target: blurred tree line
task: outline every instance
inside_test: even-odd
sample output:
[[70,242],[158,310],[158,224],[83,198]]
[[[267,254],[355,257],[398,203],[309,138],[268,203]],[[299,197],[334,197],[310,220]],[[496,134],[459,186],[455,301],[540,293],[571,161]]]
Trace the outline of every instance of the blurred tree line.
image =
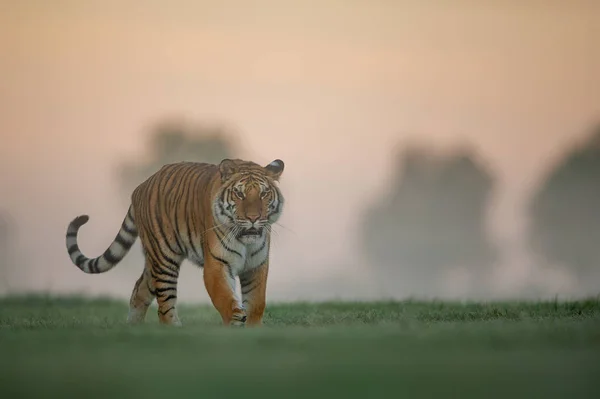
[[441,287],[448,271],[454,268],[467,269],[475,280],[474,287],[480,287],[489,273],[497,252],[487,234],[485,225],[487,205],[494,182],[493,177],[469,151],[462,150],[446,155],[439,155],[426,148],[410,147],[400,154],[397,171],[386,194],[366,212],[362,232],[365,252],[383,278],[403,280],[411,287],[419,287],[419,291],[435,294]]
[[600,124],[592,132],[588,139],[571,149],[550,172],[542,185],[532,198],[529,208],[531,219],[530,245],[547,263],[568,266],[578,278],[580,286],[600,291]]
[[[469,151],[459,151],[442,156],[427,148],[410,147],[400,154],[397,170],[387,192],[365,211],[362,227],[363,250],[380,278],[406,282],[405,287],[428,287],[427,292],[435,294],[440,289],[448,272],[457,269],[467,270],[470,277],[470,293],[483,293],[492,285],[491,274],[498,253],[487,232],[486,215],[494,184],[494,177]],[[531,218],[530,247],[545,260],[547,264],[568,268],[580,281],[580,288],[598,289],[600,281],[600,124],[593,131],[588,140],[566,153],[563,158],[551,171],[532,198],[528,211]]]
[[16,224],[8,212],[4,211],[0,211],[0,292],[5,292],[11,289],[12,277],[13,277],[12,273],[17,266],[15,264],[16,261],[15,256],[17,228]]

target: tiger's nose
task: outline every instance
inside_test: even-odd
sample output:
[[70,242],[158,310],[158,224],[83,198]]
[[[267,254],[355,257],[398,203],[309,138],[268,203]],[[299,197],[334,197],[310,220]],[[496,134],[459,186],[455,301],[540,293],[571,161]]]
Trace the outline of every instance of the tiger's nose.
[[255,223],[259,220],[260,216],[260,214],[246,214],[247,219],[252,223],[254,224]]

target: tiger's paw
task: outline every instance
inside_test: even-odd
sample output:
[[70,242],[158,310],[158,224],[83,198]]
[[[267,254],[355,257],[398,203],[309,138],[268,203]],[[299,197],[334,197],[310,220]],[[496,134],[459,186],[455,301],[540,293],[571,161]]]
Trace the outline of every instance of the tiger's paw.
[[163,314],[159,311],[158,313],[159,317],[159,322],[161,325],[165,325],[177,327],[181,327],[182,323],[179,318],[176,312],[172,309],[173,310],[166,313],[167,314]]
[[130,311],[127,318],[127,324],[132,325],[136,325],[144,323],[145,319],[145,313],[143,312],[138,311],[134,309],[135,310],[130,310]]
[[231,319],[229,323],[230,326],[242,327],[246,325],[245,324],[247,319],[246,312],[241,309],[234,309]]

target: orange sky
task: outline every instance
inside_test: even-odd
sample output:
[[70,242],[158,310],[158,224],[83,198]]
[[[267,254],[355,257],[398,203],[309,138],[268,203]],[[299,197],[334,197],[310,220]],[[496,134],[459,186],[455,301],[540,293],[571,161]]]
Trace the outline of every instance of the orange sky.
[[[118,199],[114,168],[119,160],[142,153],[145,128],[163,116],[180,115],[199,121],[222,121],[236,130],[245,157],[264,163],[278,157],[287,162],[282,186],[289,200],[283,224],[291,230],[281,230],[274,256],[273,289],[282,294],[299,279],[318,279],[338,271],[343,265],[363,262],[354,249],[357,218],[369,201],[384,190],[395,146],[411,140],[429,140],[442,148],[468,140],[499,175],[498,196],[491,214],[494,231],[501,241],[516,246],[524,225],[521,203],[559,153],[600,115],[600,25],[600,3],[592,1],[510,1],[498,2],[458,1],[352,1],[290,2],[257,2],[149,1],[21,1],[0,4],[0,185],[3,189],[0,208],[9,210],[20,225],[20,239],[36,248],[26,252],[21,285],[130,295],[131,276],[115,290],[106,286],[124,276],[118,270],[96,279],[75,272],[64,250],[64,228],[76,214],[89,213],[92,219],[81,234],[81,247],[91,256],[104,250],[116,232],[126,208]],[[521,277],[526,264],[509,257],[504,278],[508,287]]]

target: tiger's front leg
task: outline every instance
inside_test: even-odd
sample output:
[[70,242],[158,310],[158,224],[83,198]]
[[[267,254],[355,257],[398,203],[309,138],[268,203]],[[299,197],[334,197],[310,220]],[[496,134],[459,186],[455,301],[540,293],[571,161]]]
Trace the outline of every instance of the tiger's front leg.
[[235,292],[235,278],[230,273],[229,266],[213,259],[207,258],[204,268],[204,282],[208,293],[214,306],[219,312],[225,325],[242,326],[246,323],[246,313]]
[[268,271],[268,263],[266,263],[254,269],[240,275],[240,280],[243,304],[246,308],[247,314],[248,315],[247,324],[257,326],[262,325],[262,320],[266,304],[266,291]]

